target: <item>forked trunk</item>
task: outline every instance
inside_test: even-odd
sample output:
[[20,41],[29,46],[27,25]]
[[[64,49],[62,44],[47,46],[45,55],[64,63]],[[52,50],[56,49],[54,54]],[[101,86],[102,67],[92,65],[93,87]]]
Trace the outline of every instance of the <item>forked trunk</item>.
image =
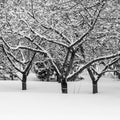
[[98,80],[97,82],[96,80],[91,69],[89,68],[87,68],[89,74],[92,81],[93,89],[93,94],[99,93],[98,92],[98,88],[97,84]]
[[22,90],[27,90],[27,86],[26,81],[27,79],[27,75],[23,74],[22,85]]

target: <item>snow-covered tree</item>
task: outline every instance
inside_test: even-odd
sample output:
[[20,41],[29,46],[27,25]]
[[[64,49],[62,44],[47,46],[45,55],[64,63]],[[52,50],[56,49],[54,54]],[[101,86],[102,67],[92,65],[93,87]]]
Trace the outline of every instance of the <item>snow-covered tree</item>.
[[[119,27],[118,22],[118,17],[117,20],[117,24],[110,21],[114,21],[113,16],[115,19],[114,13],[116,9],[119,15],[119,7],[116,7],[117,4],[114,4],[114,2],[105,0],[82,0],[84,1],[76,0],[64,1],[60,0],[54,1],[56,0],[50,0],[46,1],[42,0],[22,0],[18,1],[14,0],[7,0],[1,8],[1,24],[0,35],[3,42],[3,46],[4,52],[8,59],[15,69],[23,74],[23,86],[25,86],[27,76],[34,60],[38,54],[46,56],[46,58],[50,60],[51,64],[56,72],[57,76],[57,80],[61,82],[62,93],[67,93],[67,81],[74,79],[82,72],[93,64],[99,61],[108,59],[112,59],[119,56],[118,47],[115,47],[118,41],[114,41],[114,37],[118,36]],[[14,60],[22,66],[22,70],[15,66],[12,60]],[[76,71],[72,70],[77,60],[79,64],[78,63],[76,67]],[[83,62],[85,66],[80,66]],[[114,34],[114,30],[117,31]],[[21,44],[21,38],[23,42]],[[111,27],[116,29],[111,29]],[[110,16],[111,17],[105,17]]]

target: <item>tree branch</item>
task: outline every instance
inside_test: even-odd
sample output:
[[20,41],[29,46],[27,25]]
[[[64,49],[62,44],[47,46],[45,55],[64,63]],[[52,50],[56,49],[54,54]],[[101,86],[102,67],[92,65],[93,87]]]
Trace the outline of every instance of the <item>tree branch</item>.
[[68,76],[67,79],[72,79],[72,78],[77,76],[79,73],[83,72],[83,70],[84,70],[94,63],[102,60],[106,60],[117,57],[118,56],[120,56],[120,52],[116,53],[118,54],[114,54],[107,56],[105,56],[97,58],[96,59],[91,61],[85,65],[81,68],[78,68],[80,69],[76,72]]
[[2,49],[3,47],[3,51],[6,56],[8,60],[11,64],[18,72],[23,73],[23,71],[22,71],[16,67],[8,55],[3,45]]
[[79,0],[79,2],[88,15],[92,18],[93,18],[91,14],[89,12],[87,8],[85,7],[84,6],[81,1],[82,0]]
[[45,54],[46,56],[46,53],[49,58],[56,71],[60,76],[61,74],[61,73],[59,69],[54,62],[53,59],[49,53],[42,47],[35,42],[31,41],[31,39],[28,39],[29,41],[33,43],[36,47],[38,47],[39,50],[37,50],[35,49],[36,52],[42,51],[44,55]]
[[26,64],[21,61],[17,59],[16,58],[13,54],[7,51],[6,51],[8,55],[12,57],[15,61],[23,65]]
[[41,25],[42,27],[48,30],[55,32],[57,34],[64,40],[68,43],[70,44],[70,41],[61,33],[57,30],[53,28],[44,26],[45,25]]
[[116,59],[118,60],[115,60],[107,65],[105,67],[102,71],[98,76],[96,81],[98,81],[103,74],[105,73],[108,68],[120,60],[120,58]]
[[66,44],[55,41],[48,39],[44,37],[40,37],[44,39],[42,40],[46,40],[48,42],[54,43],[58,45],[63,46],[63,47],[68,48],[68,46]]
[[95,18],[91,26],[87,32],[83,35],[82,36],[82,37],[72,44],[70,45],[70,49],[71,48],[76,45],[77,45],[77,46],[82,44],[85,37],[90,34],[90,33],[93,29],[95,25],[100,14],[105,4],[104,1],[101,6],[99,11],[98,12],[98,13]]
[[12,51],[13,50],[26,49],[34,52],[38,52],[42,54],[46,54],[46,52],[44,51],[33,48],[25,46],[19,46],[15,48],[12,48],[11,46]]

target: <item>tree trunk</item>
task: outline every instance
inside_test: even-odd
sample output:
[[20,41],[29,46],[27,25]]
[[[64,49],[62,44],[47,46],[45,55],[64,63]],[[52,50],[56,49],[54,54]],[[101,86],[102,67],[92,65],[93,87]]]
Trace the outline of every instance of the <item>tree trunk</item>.
[[61,80],[59,75],[57,73],[57,82],[60,83],[61,83]]
[[27,75],[23,74],[22,85],[22,90],[27,90],[26,79],[27,81]]
[[64,77],[61,82],[61,86],[62,92],[63,94],[67,94],[68,92],[67,87],[67,83]]
[[98,92],[98,86],[96,81],[94,84],[93,82],[93,94],[99,93]]
[[98,88],[97,84],[98,80],[97,82],[93,74],[91,69],[89,68],[87,68],[89,74],[92,81],[93,89],[93,94],[99,93],[98,92]]
[[46,75],[47,81],[48,82],[49,82],[50,74],[49,69],[45,70],[47,71],[47,77]]

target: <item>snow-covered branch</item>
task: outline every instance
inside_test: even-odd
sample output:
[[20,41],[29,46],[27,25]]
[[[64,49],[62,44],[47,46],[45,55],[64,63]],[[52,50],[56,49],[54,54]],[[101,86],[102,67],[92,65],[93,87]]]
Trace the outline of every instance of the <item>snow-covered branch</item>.
[[[57,73],[60,75],[61,75],[61,73],[58,67],[56,66],[56,64],[54,63],[53,59],[49,53],[50,53],[43,48],[43,47],[41,47],[39,44],[36,43],[37,42],[31,41],[31,39],[28,38],[28,37],[26,37],[29,41],[32,42],[36,47],[38,47],[38,49],[31,49],[30,47],[29,50],[35,51],[34,52],[40,52],[40,53],[46,54],[49,58]],[[27,49],[27,48],[26,48]],[[38,50],[39,49],[39,50]]]
[[[119,58],[110,63],[105,66],[105,67],[98,76],[96,81],[98,81],[103,74],[111,70],[107,70],[108,68],[120,60],[120,56]],[[113,71],[113,70],[112,69],[112,71]]]
[[101,12],[105,4],[105,2],[103,2],[99,10],[98,11],[98,12],[95,18],[94,19],[93,24],[92,22],[91,26],[85,34],[80,37],[81,38],[77,40],[77,41],[70,45],[70,49],[71,48],[76,45],[77,45],[77,46],[82,44],[84,40],[85,37],[90,34],[91,31],[93,30],[96,23]]
[[32,66],[32,63],[35,57],[36,53],[35,51],[31,59],[27,65],[27,66],[24,71],[24,74],[25,72],[27,76],[28,75]]
[[18,46],[14,48],[13,47],[9,47],[13,50],[25,49],[28,50],[35,52],[38,52],[42,54],[46,54],[45,53],[44,51],[33,48],[25,46]]
[[87,24],[90,28],[91,26],[88,21],[87,17],[86,17],[80,13],[80,14],[83,19]]
[[[9,45],[3,38],[4,37],[0,37],[0,38],[3,42],[4,44],[8,49],[7,51],[6,49],[6,53],[10,56],[17,62],[23,65],[24,64],[26,64],[30,61],[26,61],[24,62],[19,60],[9,51],[8,50],[17,50],[19,48],[17,47],[14,48]],[[3,44],[2,43],[2,45],[3,45]]]
[[99,74],[95,69],[95,68],[91,66],[92,71],[97,75],[99,75]]
[[16,66],[10,58],[5,49],[3,45],[2,49],[3,47],[3,51],[6,56],[8,60],[15,69],[21,73],[23,73],[23,71],[22,71],[18,68]]
[[0,38],[4,44],[9,50],[10,48],[9,44],[5,41],[3,37],[0,37]]
[[[32,27],[28,24],[30,23],[26,23],[28,22],[23,19],[20,20],[22,21],[28,26],[30,30],[41,38],[44,38],[42,39],[49,41],[47,42],[51,42],[62,46],[65,47],[69,48],[68,47],[68,46],[62,43],[54,41],[51,39],[51,40],[46,38],[45,36],[39,34],[39,33],[32,29]],[[45,26],[41,24],[42,27],[48,30],[50,30],[56,33],[57,34],[69,44],[70,44],[70,41],[61,33],[57,30],[53,28],[49,27],[51,28]],[[38,22],[40,22],[35,18],[36,17],[30,16],[34,19]]]
[[105,71],[111,66],[120,60],[120,58],[117,59],[106,65],[104,69],[103,69],[101,73]]
[[19,60],[11,53],[7,51],[6,51],[8,55],[12,57],[14,60],[22,65],[23,65],[25,64],[26,63]]
[[118,54],[114,54],[110,55],[97,58],[91,61],[85,65],[81,68],[78,69],[78,71],[68,76],[67,79],[71,79],[78,75],[80,73],[84,71],[82,70],[84,70],[94,63],[102,60],[106,60],[117,57],[118,56],[120,56],[120,52],[116,53]]
[[[69,38],[68,40],[62,33],[61,33],[57,30],[51,27],[48,27],[42,24],[41,25],[42,27],[48,30],[55,32],[57,34],[69,44],[70,44]],[[46,38],[38,33],[32,29],[32,27],[27,23],[28,22],[23,19],[21,19],[24,23],[25,21],[25,23],[30,29],[32,31],[35,33],[37,34],[35,35],[39,35],[41,37],[42,36],[43,37],[50,42],[54,42],[55,43],[63,46],[65,47],[67,46],[61,43],[57,42],[55,42],[55,41],[46,39]],[[29,12],[29,14],[33,19],[39,23],[39,22],[35,17],[33,14],[32,16]],[[27,11],[27,13],[28,13],[28,12]]]
[[60,42],[55,41],[52,39],[48,39],[44,37],[42,37],[42,39],[52,43],[54,43],[58,45],[62,46],[66,48],[67,48],[69,47],[65,44]]
[[69,44],[70,44],[70,41],[61,33],[57,30],[51,27],[46,27],[45,25],[41,25],[42,27],[48,30],[55,32],[57,34],[64,40]]
[[85,10],[86,14],[88,14],[92,19],[93,17],[92,16],[86,7],[84,7],[84,4],[83,6],[82,1],[79,1],[79,2],[84,10]]
[[44,49],[44,48],[37,44],[38,43],[33,42],[33,44],[37,46],[40,50],[43,50],[46,55],[47,53],[47,55],[49,58],[52,64],[59,75],[61,75],[61,73],[59,69],[53,60],[53,59],[49,53],[49,52]]
[[109,72],[120,72],[120,70],[107,70],[103,72],[103,74]]
[[33,0],[31,0],[31,12],[32,10],[31,15],[32,13],[33,18],[35,18],[34,15],[34,9]]

